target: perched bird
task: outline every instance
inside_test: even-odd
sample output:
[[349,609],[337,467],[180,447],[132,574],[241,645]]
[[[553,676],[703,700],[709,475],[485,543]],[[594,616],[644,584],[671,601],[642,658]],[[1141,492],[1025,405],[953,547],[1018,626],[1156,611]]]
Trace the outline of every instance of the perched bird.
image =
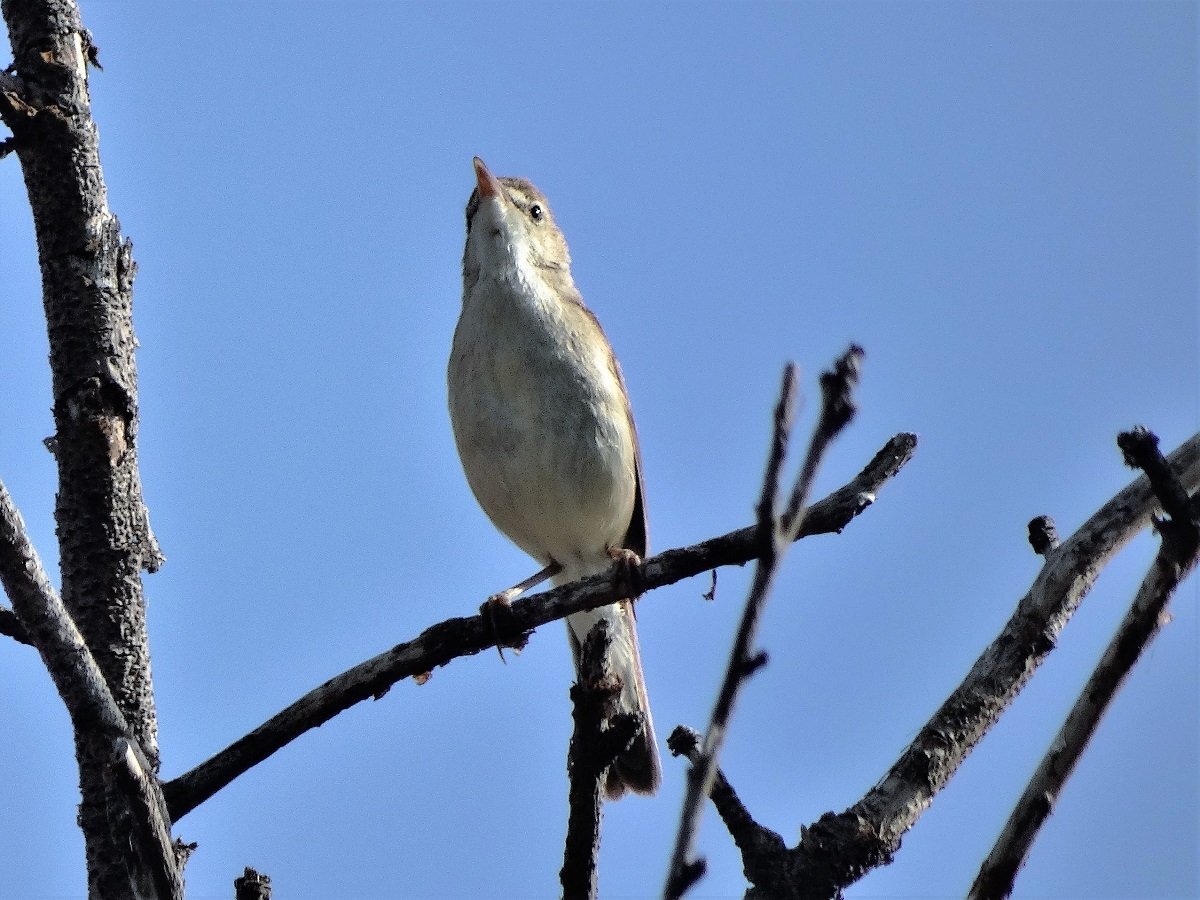
[[[623,550],[642,556],[647,552],[647,531],[638,440],[623,377],[608,340],[573,283],[567,244],[542,193],[526,179],[494,177],[479,158],[473,159],[477,185],[466,207],[467,236],[463,264],[463,306],[454,335],[448,370],[449,408],[458,451],[470,488],[495,527],[547,569],[505,594],[511,596],[548,574],[559,585],[608,570]],[[620,712],[641,714],[645,726],[630,748],[618,757],[608,771],[604,792],[611,800],[631,791],[651,795],[661,783],[661,769],[640,660],[633,602],[626,600],[567,618],[569,640],[578,666],[581,645],[596,621],[607,620],[612,641],[607,666],[623,682],[617,705]]]

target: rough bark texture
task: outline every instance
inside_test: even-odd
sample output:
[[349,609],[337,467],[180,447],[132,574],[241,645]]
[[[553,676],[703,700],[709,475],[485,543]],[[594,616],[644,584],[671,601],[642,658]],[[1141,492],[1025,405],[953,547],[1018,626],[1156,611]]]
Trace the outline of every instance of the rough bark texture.
[[271,900],[272,893],[270,876],[259,873],[250,867],[246,867],[243,875],[234,880],[235,892],[235,900]]
[[[140,571],[156,569],[161,560],[153,542],[142,497],[135,449],[138,417],[131,297],[134,270],[130,242],[122,240],[118,221],[109,209],[99,159],[97,131],[91,117],[86,67],[96,54],[72,0],[3,0],[2,7],[12,43],[16,90],[5,90],[0,99],[0,112],[11,129],[31,205],[38,245],[50,346],[55,434],[49,443],[59,466],[56,518],[60,549],[62,600],[94,656],[152,774],[158,770],[157,726],[151,684]],[[91,896],[128,896],[131,880],[110,832],[104,772],[112,765],[111,744],[82,729],[75,734],[82,795],[80,818],[87,844]]]

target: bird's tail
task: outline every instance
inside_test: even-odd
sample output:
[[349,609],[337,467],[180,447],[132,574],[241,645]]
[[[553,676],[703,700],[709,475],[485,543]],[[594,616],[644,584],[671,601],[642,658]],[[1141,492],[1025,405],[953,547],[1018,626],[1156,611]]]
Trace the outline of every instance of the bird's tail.
[[618,712],[641,715],[644,726],[630,747],[619,756],[610,767],[606,776],[605,793],[609,800],[618,799],[628,791],[648,795],[656,792],[661,782],[661,767],[640,658],[635,616],[632,603],[626,600],[619,603],[567,617],[568,632],[578,672],[582,645],[592,627],[601,619],[608,622],[611,641],[606,667],[621,680],[622,688],[617,704]]

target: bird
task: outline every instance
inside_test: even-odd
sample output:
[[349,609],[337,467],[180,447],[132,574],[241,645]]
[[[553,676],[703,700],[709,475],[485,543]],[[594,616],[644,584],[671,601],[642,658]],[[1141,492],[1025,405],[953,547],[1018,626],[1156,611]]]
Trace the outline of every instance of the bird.
[[[640,447],[623,376],[608,339],[573,282],[569,248],[544,195],[528,179],[494,176],[480,158],[473,158],[476,185],[466,207],[462,308],[453,337],[448,369],[448,399],[454,438],[467,481],[480,506],[500,532],[544,567],[540,573],[495,597],[504,601],[548,576],[556,586],[601,573],[649,550]],[[621,680],[616,712],[639,715],[642,727],[630,746],[616,757],[605,775],[604,796],[613,801],[628,792],[651,795],[660,787],[662,774],[641,662],[633,600],[627,599],[566,617],[568,636],[578,673],[582,645],[593,625],[605,619],[611,639],[605,667]]]

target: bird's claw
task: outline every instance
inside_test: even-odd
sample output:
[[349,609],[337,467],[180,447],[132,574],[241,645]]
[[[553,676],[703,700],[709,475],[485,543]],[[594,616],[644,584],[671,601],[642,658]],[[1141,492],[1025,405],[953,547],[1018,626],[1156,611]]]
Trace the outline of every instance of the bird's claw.
[[633,551],[625,548],[615,547],[609,547],[606,552],[614,562],[614,580],[622,595],[632,599],[639,597],[645,590],[644,582],[641,571],[641,558]]
[[511,597],[521,592],[509,589],[490,596],[480,607],[480,614],[490,626],[494,643],[502,661],[506,662],[503,651],[506,646],[518,654],[528,641],[528,633],[524,632],[516,625],[511,605]]

